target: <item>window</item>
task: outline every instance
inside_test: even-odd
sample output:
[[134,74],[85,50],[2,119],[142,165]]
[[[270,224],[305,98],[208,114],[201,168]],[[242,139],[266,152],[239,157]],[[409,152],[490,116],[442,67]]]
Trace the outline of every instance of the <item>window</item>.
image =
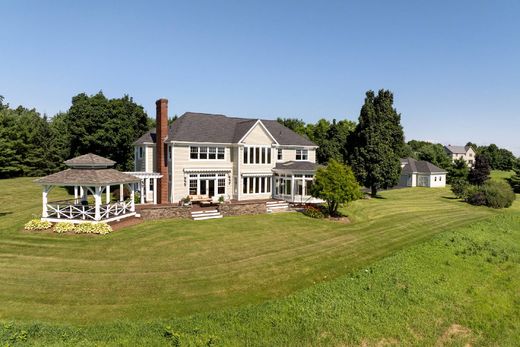
[[297,149],[296,152],[296,160],[308,160],[308,150],[306,149]]
[[192,195],[197,195],[197,180],[190,180],[189,183],[189,194]]
[[195,146],[190,146],[190,159],[209,160],[214,160],[218,159],[222,160],[225,159],[225,147],[211,147],[203,146],[199,147]]
[[218,182],[218,191],[217,189],[218,194],[225,194],[225,179],[220,179],[219,177]]
[[139,147],[138,148],[138,157],[139,159],[143,158],[144,150],[145,149],[141,146]]
[[263,194],[271,192],[271,184],[272,182],[271,177],[256,176],[254,177],[243,177],[243,194]]
[[255,163],[258,164],[260,163],[260,149],[261,148],[257,147],[254,149],[256,150],[255,153],[256,154],[255,159]]
[[166,147],[168,148],[167,154],[168,156],[168,160],[171,161],[171,159],[172,147],[170,146]]
[[271,148],[264,146],[249,146],[244,148],[244,155],[243,160],[244,164],[268,164],[272,163],[271,158]]
[[149,179],[149,191],[153,191],[154,189],[153,180],[151,179]]
[[261,163],[264,164],[266,163],[266,148],[261,148]]
[[243,179],[243,193],[246,194],[248,193],[248,179],[249,178],[245,177]]
[[248,163],[248,148],[244,148],[243,153],[243,163],[246,164]]
[[268,148],[267,151],[267,163],[270,163],[268,164],[272,163],[271,158],[271,153],[272,149],[270,148]]
[[277,160],[282,160],[283,158],[283,150],[280,148],[278,148],[277,151]]
[[442,181],[442,176],[439,176],[439,182]]
[[198,147],[190,147],[190,159],[198,159]]

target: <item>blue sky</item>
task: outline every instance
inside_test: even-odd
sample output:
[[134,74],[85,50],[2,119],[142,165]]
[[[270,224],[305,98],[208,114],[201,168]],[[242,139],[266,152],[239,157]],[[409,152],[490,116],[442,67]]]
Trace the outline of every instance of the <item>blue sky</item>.
[[0,92],[12,106],[21,104],[51,115],[70,106],[71,97],[80,92],[92,94],[101,90],[109,97],[131,96],[154,116],[154,101],[161,97],[170,99],[170,115],[196,111],[250,117],[298,117],[312,123],[320,118],[357,119],[366,90],[385,88],[393,91],[407,139],[423,139],[449,144],[464,144],[468,141],[484,144],[494,143],[509,148],[520,156],[520,116],[516,101],[520,96],[520,1],[514,1],[163,1],[10,1],[1,1]]

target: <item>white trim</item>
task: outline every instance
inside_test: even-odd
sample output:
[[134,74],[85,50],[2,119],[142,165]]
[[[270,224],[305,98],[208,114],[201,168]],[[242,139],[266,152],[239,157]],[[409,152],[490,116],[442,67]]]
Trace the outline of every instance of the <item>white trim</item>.
[[192,173],[211,172],[219,172],[228,173],[232,171],[232,169],[230,168],[186,168],[182,170],[185,173]]
[[273,173],[271,172],[260,172],[256,173],[244,173],[240,176],[245,177],[269,177],[273,176]]
[[239,143],[243,143],[244,139],[251,133],[257,124],[261,124],[261,125],[269,136],[277,146],[278,144],[278,143],[276,139],[274,137],[269,131],[266,126],[262,123],[260,119],[258,119],[251,127],[246,133],[238,142]]

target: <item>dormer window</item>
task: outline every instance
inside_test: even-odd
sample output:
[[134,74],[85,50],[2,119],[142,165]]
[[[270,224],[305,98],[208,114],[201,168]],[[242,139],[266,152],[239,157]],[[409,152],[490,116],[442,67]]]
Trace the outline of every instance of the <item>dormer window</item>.
[[308,150],[306,149],[297,149],[296,152],[296,160],[299,161],[307,161],[308,159]]

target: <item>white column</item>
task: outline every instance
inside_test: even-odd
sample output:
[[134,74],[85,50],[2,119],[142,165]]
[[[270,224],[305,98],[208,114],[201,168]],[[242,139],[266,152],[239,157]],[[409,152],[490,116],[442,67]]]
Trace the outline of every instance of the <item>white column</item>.
[[110,187],[108,184],[106,187],[106,204],[109,204],[110,202]]
[[130,208],[131,212],[135,212],[134,192],[134,184],[129,184],[130,194],[130,202],[131,206]]
[[84,189],[81,185],[80,187],[80,192],[81,200],[83,201],[87,201],[87,189]]
[[101,190],[99,186],[96,186],[95,189],[94,199],[95,201],[95,220],[98,221],[101,219],[100,213],[101,197]]
[[244,148],[242,147],[238,147],[237,150],[238,150],[237,167],[237,173],[236,171],[237,179],[237,200],[239,200],[240,201],[243,188],[243,180],[241,176],[241,164],[243,160],[243,152]]
[[144,204],[145,200],[144,201],[145,190],[143,186],[144,184],[144,179],[142,179],[139,184],[140,186],[140,196],[141,204]]
[[[120,194],[119,198],[121,202],[124,200],[124,185],[122,184],[119,185],[119,191],[120,193],[119,196]],[[132,185],[133,187],[133,184]]]
[[148,198],[149,186],[150,180],[149,178],[145,178],[145,190],[144,188],[145,194],[145,202],[148,202]]
[[157,182],[157,178],[152,178],[153,182],[153,188],[154,186],[153,193],[153,204],[157,204],[157,189],[158,187]]
[[78,186],[74,186],[74,203],[77,204],[78,196]]
[[48,198],[49,186],[43,186],[42,199],[42,218],[47,218],[48,216],[48,212],[47,208]]
[[294,202],[294,191],[295,187],[294,174],[292,174],[291,177],[291,202]]

